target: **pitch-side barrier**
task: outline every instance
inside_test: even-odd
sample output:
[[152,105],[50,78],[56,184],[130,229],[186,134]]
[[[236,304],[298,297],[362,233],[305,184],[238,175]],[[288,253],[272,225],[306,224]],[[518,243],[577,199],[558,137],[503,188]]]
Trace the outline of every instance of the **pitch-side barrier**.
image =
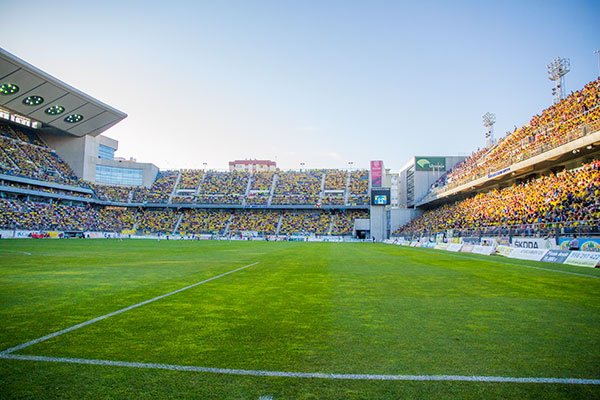
[[495,241],[490,241],[485,244],[463,243],[441,243],[429,241],[408,241],[402,238],[386,240],[385,243],[397,245],[413,247],[430,248],[439,250],[486,255],[499,255],[505,257],[523,260],[538,261],[572,265],[592,268],[600,266],[600,252],[594,251],[576,251],[566,250],[559,248],[555,249],[551,249],[520,247],[516,247],[497,244]]

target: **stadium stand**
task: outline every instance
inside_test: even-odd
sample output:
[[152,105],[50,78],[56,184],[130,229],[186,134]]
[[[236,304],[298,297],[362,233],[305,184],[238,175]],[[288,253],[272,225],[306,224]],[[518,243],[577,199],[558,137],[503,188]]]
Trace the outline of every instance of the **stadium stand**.
[[50,230],[58,229],[71,230],[83,230],[94,226],[97,221],[97,215],[95,210],[85,206],[64,205],[55,203],[45,202],[41,202],[23,201],[11,199],[0,199],[0,209],[1,211],[0,224],[6,228],[39,229]]
[[596,130],[600,127],[600,79],[589,83],[582,89],[569,95],[566,99],[545,109],[540,115],[535,115],[528,124],[509,133],[491,147],[478,150],[448,173],[446,179],[447,184],[441,187],[445,190],[463,185],[476,179],[557,147],[587,134],[589,129]]
[[281,212],[269,210],[252,210],[250,211],[243,211],[234,213],[231,222],[229,230],[231,232],[254,232],[271,235],[276,233],[276,231],[280,218]]
[[[331,206],[344,206],[349,198],[357,204],[368,204],[368,174],[366,170],[349,173],[341,170],[276,171],[249,173],[236,171],[227,172],[198,170],[160,171],[150,188],[85,183],[76,177],[68,165],[42,141],[35,131],[0,121],[0,173],[15,177],[15,182],[8,178],[0,180],[3,213],[0,225],[5,228],[107,231],[136,230],[141,233],[173,232],[190,233],[238,232],[255,232],[263,235],[276,233],[279,227],[283,235],[325,235],[331,231],[333,220],[345,214],[314,208],[322,203]],[[287,207],[297,205],[314,209],[308,210],[253,209],[229,210],[201,209],[202,205],[210,206]],[[139,204],[183,204],[201,208],[182,210],[138,208]],[[51,187],[56,183],[83,188],[82,193],[61,187]],[[21,178],[28,178],[40,182],[25,181]],[[80,198],[82,203],[70,201]],[[94,193],[83,192],[89,189]]]
[[469,233],[474,230],[482,231],[486,234],[504,234],[510,231],[521,234],[547,234],[558,228],[565,232],[598,232],[600,227],[600,161],[594,161],[579,168],[545,176],[500,190],[493,190],[426,212],[420,217],[398,229],[395,235],[407,235],[442,232],[452,229],[456,233]]
[[75,186],[85,186],[75,175],[67,164],[44,144],[35,133],[29,130],[11,126],[4,122],[0,122],[0,172],[7,174]]
[[203,177],[203,170],[191,170],[187,169],[181,171],[181,175],[178,187],[178,189],[182,189],[195,190],[199,187]]
[[173,191],[176,180],[179,174],[179,171],[165,171],[159,173],[153,185],[149,188],[134,188],[133,201],[135,203],[167,203],[171,194]]
[[324,190],[346,190],[346,184],[348,176],[348,172],[347,171],[332,169],[324,170],[325,174],[325,179]]
[[270,195],[267,191],[267,193],[261,192],[257,192],[253,193],[249,193],[247,197],[246,198],[246,205],[267,205]]
[[365,205],[369,204],[369,197],[368,192],[369,188],[368,175],[368,170],[358,170],[350,172],[349,199],[349,205]]
[[171,209],[161,210],[152,210],[146,209],[139,220],[138,229],[145,233],[172,233],[179,218],[180,214]]
[[279,173],[277,183],[272,200],[272,204],[278,205],[293,204],[299,204],[314,205],[319,203],[324,170],[311,170],[307,171],[288,171]]
[[129,202],[131,193],[134,188],[130,187],[113,186],[98,184],[88,183],[89,187],[93,190],[96,195],[98,199],[105,201],[127,203]]
[[323,196],[321,202],[322,205],[340,205],[340,206],[345,204],[345,194],[344,192],[338,193],[326,192]]
[[70,190],[64,190],[46,186],[31,184],[33,183],[23,183],[4,179],[0,179],[0,187],[7,187],[29,191],[37,192],[50,193],[63,196],[79,197],[80,198],[91,199],[94,197],[92,194],[88,193],[75,192]]
[[196,210],[189,210],[184,212],[179,228],[179,232],[183,234],[219,233],[220,234],[224,234],[231,216],[230,211],[216,210],[208,210],[198,209]]
[[270,171],[265,171],[261,172],[253,173],[252,177],[251,190],[270,191],[275,173]]
[[136,209],[123,207],[119,208],[108,208],[97,209],[96,214],[96,222],[88,226],[90,230],[100,231],[119,232],[126,230],[132,230],[138,221],[138,213]]
[[323,235],[327,234],[329,230],[331,221],[331,215],[329,212],[317,211],[299,211],[297,212],[291,211],[285,213],[282,222],[280,230],[280,235],[306,235],[308,234]]
[[334,221],[331,234],[336,235],[352,235],[354,227],[354,223],[355,219],[369,219],[369,212],[366,210],[353,210],[339,213],[335,215]]

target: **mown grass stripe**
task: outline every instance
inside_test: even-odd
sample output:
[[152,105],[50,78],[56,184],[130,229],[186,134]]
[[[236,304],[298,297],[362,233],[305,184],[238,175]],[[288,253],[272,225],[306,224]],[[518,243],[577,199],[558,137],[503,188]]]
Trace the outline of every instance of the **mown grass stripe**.
[[202,281],[179,289],[153,298],[139,303],[93,319],[84,322],[70,327],[33,340],[13,347],[0,352],[0,355],[9,354],[30,346],[64,334],[113,316],[161,299],[211,281],[225,276],[244,269],[259,263],[259,262],[253,263]]
[[534,377],[473,376],[457,375],[390,375],[368,374],[344,374],[334,373],[271,371],[263,370],[252,370],[217,368],[166,364],[142,363],[120,361],[74,358],[67,358],[0,353],[0,358],[18,360],[91,365],[110,366],[149,369],[155,369],[237,375],[295,378],[309,378],[339,380],[388,381],[453,381],[476,382],[507,383],[571,384],[584,385],[600,385],[600,379],[562,378]]

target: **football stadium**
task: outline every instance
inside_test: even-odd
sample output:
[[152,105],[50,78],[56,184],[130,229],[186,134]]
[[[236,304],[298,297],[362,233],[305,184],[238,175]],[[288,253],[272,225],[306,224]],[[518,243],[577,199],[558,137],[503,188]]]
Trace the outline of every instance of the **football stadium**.
[[565,77],[571,68],[568,57],[552,59],[546,68],[554,86],[548,106],[531,112],[529,120],[502,135],[494,135],[495,114],[483,114],[486,146],[463,149],[465,154],[414,154],[398,169],[385,167],[393,162],[373,157],[366,165],[351,162],[337,168],[282,168],[279,160],[247,158],[227,161],[229,168],[160,168],[154,163],[116,156],[120,143],[109,134],[130,115],[0,47],[0,318],[0,398],[11,399],[89,398],[304,399],[495,398],[600,398],[600,247],[600,77],[566,92]]

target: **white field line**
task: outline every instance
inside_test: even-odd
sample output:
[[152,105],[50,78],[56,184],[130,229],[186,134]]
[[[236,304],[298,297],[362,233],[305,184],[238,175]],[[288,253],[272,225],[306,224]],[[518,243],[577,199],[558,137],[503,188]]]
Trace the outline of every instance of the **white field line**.
[[74,358],[64,358],[40,356],[20,355],[0,353],[0,358],[7,359],[76,364],[109,366],[135,368],[168,370],[222,374],[254,376],[297,378],[310,378],[340,380],[361,380],[374,381],[378,380],[389,381],[455,381],[478,382],[519,383],[573,384],[584,385],[600,385],[600,379],[560,378],[532,377],[473,376],[455,375],[389,375],[367,374],[347,374],[308,372],[297,372],[214,368],[166,364],[142,363],[105,360]]
[[[456,257],[473,260],[478,260],[486,262],[501,264],[506,265],[512,265],[516,266],[547,271],[560,273],[578,276],[589,278],[600,279],[600,276],[591,275],[572,272],[539,267],[532,266],[524,264],[502,261],[482,259],[475,257],[471,257],[464,255],[451,252],[445,252],[442,254]],[[561,263],[556,265],[562,265]]]
[[94,323],[110,317],[133,309],[155,301],[172,295],[194,287],[211,281],[225,276],[257,264],[258,262],[253,263],[202,281],[168,293],[119,310],[81,323],[70,327],[30,341],[5,350],[0,353],[0,357],[30,346],[69,332]]
[[0,254],[3,253],[15,253],[27,255],[32,255],[32,253],[22,251],[10,250],[0,250]]

